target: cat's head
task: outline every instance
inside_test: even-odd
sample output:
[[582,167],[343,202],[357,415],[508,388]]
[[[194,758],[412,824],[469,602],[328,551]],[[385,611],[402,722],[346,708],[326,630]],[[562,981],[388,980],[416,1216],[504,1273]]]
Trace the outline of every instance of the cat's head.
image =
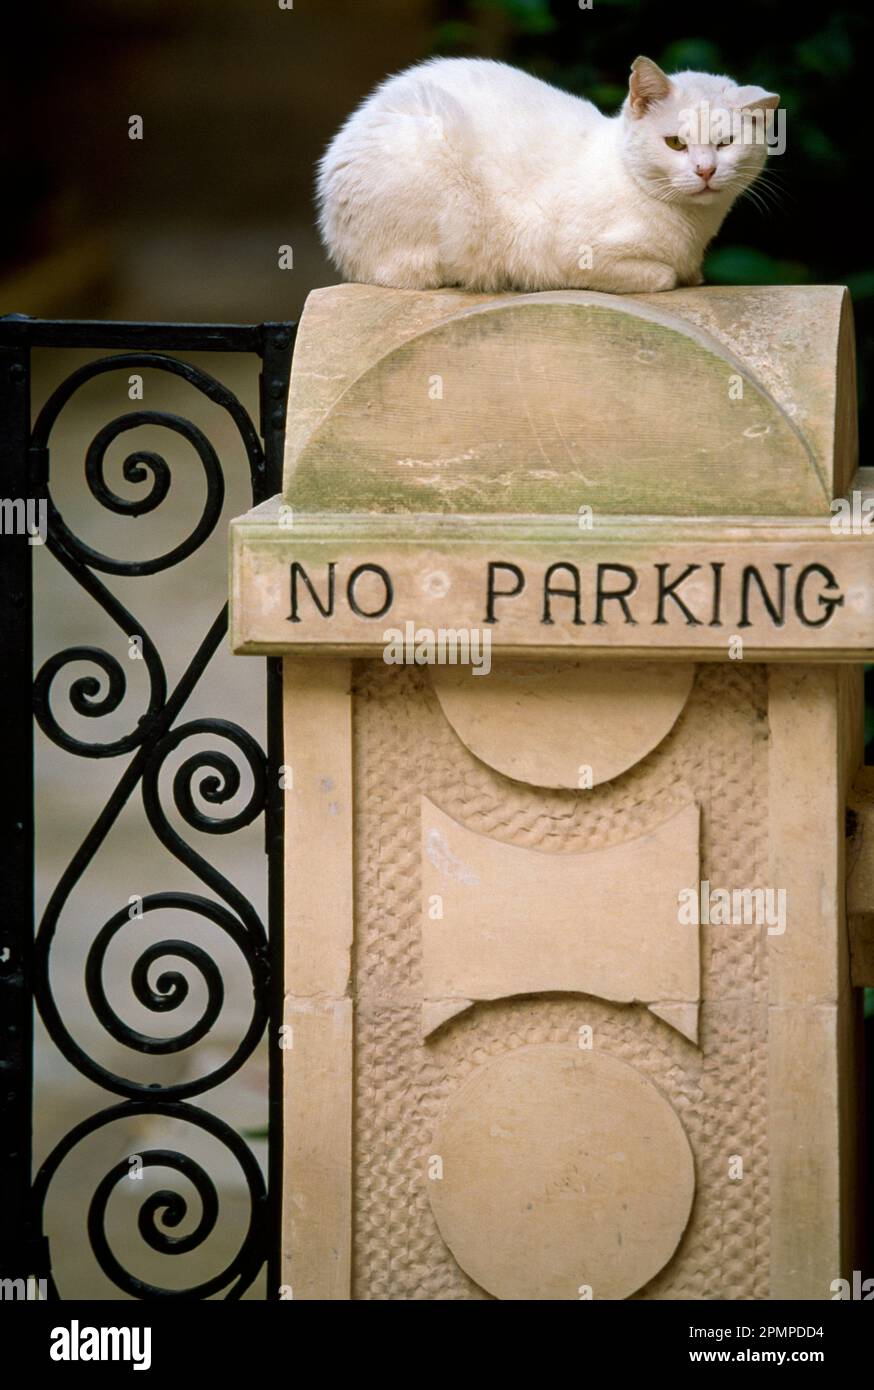
[[632,65],[628,95],[622,109],[624,158],[630,170],[652,196],[666,202],[708,206],[731,202],[754,181],[765,165],[770,114],[779,106],[779,96],[756,86],[739,86],[728,77],[690,71],[667,75],[652,60],[639,56]]

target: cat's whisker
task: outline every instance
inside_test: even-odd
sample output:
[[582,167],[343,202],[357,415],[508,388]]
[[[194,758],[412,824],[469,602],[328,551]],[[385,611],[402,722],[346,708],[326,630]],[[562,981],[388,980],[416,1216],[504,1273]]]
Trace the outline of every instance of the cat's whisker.
[[764,205],[773,210],[782,210],[784,201],[790,199],[791,195],[785,190],[765,180],[760,179],[749,187],[754,190]]
[[786,175],[767,169],[759,174],[755,181],[758,184],[770,187],[782,187]]
[[782,190],[772,186],[761,178],[749,183],[739,174],[726,182],[724,188],[731,193],[733,197],[738,199],[747,197],[764,215],[781,208]]
[[738,201],[743,198],[748,198],[751,202],[763,216],[769,215],[771,209],[760,193],[751,187],[742,192]]
[[791,193],[785,190],[767,185],[763,185],[760,189],[763,196],[775,210],[783,210],[785,204],[796,201]]

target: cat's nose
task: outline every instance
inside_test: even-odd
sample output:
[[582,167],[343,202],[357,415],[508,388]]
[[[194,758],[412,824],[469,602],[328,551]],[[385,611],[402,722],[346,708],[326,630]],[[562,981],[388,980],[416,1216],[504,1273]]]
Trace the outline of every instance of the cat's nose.
[[696,166],[696,172],[703,181],[707,183],[716,170],[716,165],[714,164],[703,166]]

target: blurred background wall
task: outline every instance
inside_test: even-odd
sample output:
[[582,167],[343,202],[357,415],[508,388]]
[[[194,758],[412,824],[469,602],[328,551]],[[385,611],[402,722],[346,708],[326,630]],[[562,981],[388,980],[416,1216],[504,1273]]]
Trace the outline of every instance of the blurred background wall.
[[[425,0],[298,0],[294,10],[280,10],[275,0],[62,0],[22,8],[26,31],[9,93],[14,117],[3,125],[4,156],[16,193],[13,216],[3,220],[0,242],[7,273],[2,303],[33,313],[109,313],[117,317],[247,319],[286,317],[298,311],[308,286],[333,279],[314,234],[312,204],[313,165],[332,130],[374,82],[426,52],[430,18]],[[278,270],[278,245],[294,246],[295,270]],[[128,120],[133,113],[143,118],[143,140],[128,139]]]
[[[585,10],[575,0],[298,0],[286,11],[274,0],[41,0],[16,9],[21,32],[5,76],[9,109],[0,137],[9,207],[0,227],[4,306],[21,286],[28,291],[27,309],[85,312],[105,308],[157,317],[275,317],[295,311],[308,287],[332,278],[313,233],[312,185],[315,160],[340,122],[379,79],[433,53],[482,55],[510,60],[613,111],[622,99],[630,60],[644,51],[670,70],[689,66],[728,72],[779,91],[788,110],[788,151],[771,162],[765,210],[750,197],[734,210],[708,265],[708,279],[724,282],[848,282],[856,300],[862,347],[871,346],[874,261],[860,204],[868,140],[866,68],[874,21],[868,5],[799,6],[784,0],[737,0],[716,12],[689,0],[596,0]],[[295,271],[279,272],[275,248],[283,242],[295,246]],[[128,140],[128,117],[143,116],[144,140]]]

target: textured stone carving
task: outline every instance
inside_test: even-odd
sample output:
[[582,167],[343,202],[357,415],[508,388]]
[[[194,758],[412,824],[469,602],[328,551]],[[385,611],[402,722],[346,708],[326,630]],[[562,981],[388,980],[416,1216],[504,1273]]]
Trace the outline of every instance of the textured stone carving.
[[[353,975],[356,1004],[352,1297],[359,1299],[475,1300],[493,1297],[460,1268],[441,1237],[429,1201],[428,1158],[435,1153],[440,1116],[449,1098],[477,1066],[520,1048],[548,1044],[577,1049],[581,1027],[592,1028],[595,1050],[628,1063],[658,1087],[680,1116],[695,1156],[696,1194],[690,1220],[674,1257],[632,1299],[760,1299],[769,1296],[771,1236],[768,1161],[768,944],[760,928],[701,926],[701,1051],[645,1008],[559,993],[481,1003],[449,1021],[424,1043],[421,1036],[422,967],[421,798],[424,793],[458,823],[505,844],[573,853],[615,845],[660,825],[693,799],[702,809],[701,874],[716,883],[765,882],[768,871],[768,809],[750,789],[768,785],[767,668],[748,663],[700,667],[684,716],[656,749],[623,776],[588,792],[544,791],[507,779],[471,756],[447,725],[424,672],[361,662],[354,679],[356,926]],[[728,1179],[728,1159],[739,1152],[745,1160],[743,1181]]]

